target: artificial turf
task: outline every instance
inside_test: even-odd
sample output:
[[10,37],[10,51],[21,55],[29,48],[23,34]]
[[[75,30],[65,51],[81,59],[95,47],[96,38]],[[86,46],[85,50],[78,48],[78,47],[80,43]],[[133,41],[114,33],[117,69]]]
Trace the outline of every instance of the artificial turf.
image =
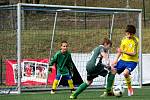
[[[113,96],[109,97],[105,97],[103,98],[99,96],[103,93],[104,90],[102,89],[88,89],[86,90],[78,96],[77,100],[150,100],[150,86],[144,86],[144,87],[136,89],[134,89],[134,95],[130,97],[127,96],[127,91],[125,91],[122,97],[117,97]],[[51,91],[29,92],[23,92],[20,94],[14,94],[12,95],[13,94],[5,95],[0,95],[0,100],[72,100],[70,99],[69,98],[70,94],[71,94],[69,90],[60,90],[55,94],[51,95],[50,92]]]

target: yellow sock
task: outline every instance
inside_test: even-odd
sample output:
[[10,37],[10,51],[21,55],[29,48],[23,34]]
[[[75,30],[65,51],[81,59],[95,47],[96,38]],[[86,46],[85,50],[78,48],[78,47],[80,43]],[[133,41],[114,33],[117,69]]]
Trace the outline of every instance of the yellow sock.
[[126,83],[129,89],[130,87],[131,89],[131,79],[129,75],[127,78],[125,78]]
[[70,89],[74,89],[73,81],[72,80],[68,80],[68,82]]
[[56,90],[58,83],[59,80],[57,80],[55,79],[53,83],[52,89]]

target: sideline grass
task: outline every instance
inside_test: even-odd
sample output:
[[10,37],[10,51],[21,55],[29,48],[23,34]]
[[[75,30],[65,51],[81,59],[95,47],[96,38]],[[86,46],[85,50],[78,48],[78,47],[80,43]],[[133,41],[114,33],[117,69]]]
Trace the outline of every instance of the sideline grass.
[[[124,97],[109,97],[101,98],[100,95],[101,94],[103,93],[103,90],[97,89],[88,89],[82,93],[78,96],[77,100],[150,100],[150,86],[145,86],[147,87],[144,87],[140,89],[134,89],[134,95],[130,97],[127,96],[127,92],[126,90],[123,96]],[[70,93],[71,95],[70,91],[66,90],[60,90],[62,91],[57,91],[57,93],[53,95],[51,95],[49,91],[47,92],[25,92],[19,95],[0,95],[0,100],[72,100],[70,99],[69,99]]]

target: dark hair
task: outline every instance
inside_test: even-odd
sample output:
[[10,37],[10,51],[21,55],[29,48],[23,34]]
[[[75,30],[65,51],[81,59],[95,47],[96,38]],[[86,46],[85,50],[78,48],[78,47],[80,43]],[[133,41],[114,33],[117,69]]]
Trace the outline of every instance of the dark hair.
[[110,44],[110,48],[112,45],[112,41],[110,39],[106,38],[104,38],[102,44],[103,46],[106,42],[106,44]]
[[61,42],[61,46],[62,44],[63,43],[68,43],[68,42],[64,40]]
[[136,29],[134,25],[127,25],[126,28],[125,32],[127,32],[135,34],[136,33]]

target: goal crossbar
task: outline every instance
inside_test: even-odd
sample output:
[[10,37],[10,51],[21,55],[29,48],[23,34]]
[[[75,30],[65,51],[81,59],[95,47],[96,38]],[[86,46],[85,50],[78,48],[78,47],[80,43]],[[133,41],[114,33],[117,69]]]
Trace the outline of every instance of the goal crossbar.
[[[89,13],[97,13],[108,14],[113,15],[111,14],[128,13],[138,13],[138,28],[137,32],[139,36],[139,41],[140,39],[139,44],[140,48],[139,49],[139,60],[140,58],[139,64],[141,72],[141,74],[140,75],[142,75],[142,44],[141,39],[142,41],[141,30],[141,26],[142,22],[141,24],[142,14],[142,9],[138,9],[124,8],[113,8],[97,7],[92,7],[76,6],[70,6],[58,5],[54,5],[38,4],[31,4],[19,3],[15,5],[12,5],[0,6],[0,9],[11,9],[9,10],[17,9],[17,56],[18,72],[18,87],[22,86],[21,85],[20,81],[21,81],[20,73],[21,63],[21,36],[20,38],[21,32],[21,11],[24,10],[35,10],[39,11],[38,10],[46,11],[63,12],[72,12]],[[142,85],[142,76],[141,76],[140,77],[141,82],[140,80],[141,83],[139,84]],[[21,93],[21,88],[18,88],[19,94]],[[112,22],[113,24],[113,19]]]
[[35,10],[41,10],[39,9],[50,11],[55,11],[70,12],[82,12],[86,13],[84,12],[89,13],[124,13],[135,12],[139,13],[142,12],[142,9],[138,9],[124,8],[114,8],[98,7],[93,7],[77,6],[69,6],[59,5],[55,5],[39,4],[31,4],[19,3],[15,5],[10,5],[0,6],[0,8],[9,8],[14,7],[20,5],[18,6],[25,7],[24,11],[25,10],[32,10],[30,9]]

